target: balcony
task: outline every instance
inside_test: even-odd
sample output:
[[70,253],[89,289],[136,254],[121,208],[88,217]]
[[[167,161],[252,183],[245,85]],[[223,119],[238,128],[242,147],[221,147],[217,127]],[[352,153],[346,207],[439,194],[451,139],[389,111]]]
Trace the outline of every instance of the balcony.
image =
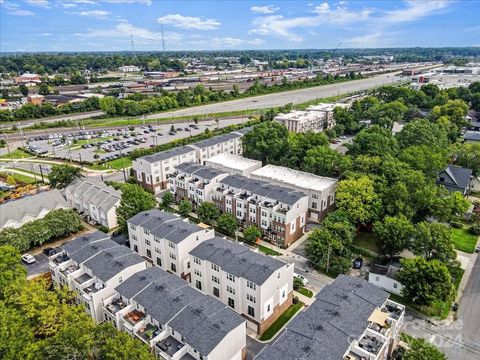
[[93,278],[88,274],[86,273],[83,274],[75,278],[74,280],[76,283],[81,285],[81,284],[85,283]]
[[159,335],[161,331],[158,326],[154,325],[155,324],[148,323],[147,325],[142,327],[137,331],[137,335],[141,338],[145,340],[147,342],[151,341],[152,339]]
[[366,334],[358,341],[358,346],[359,348],[364,350],[371,354],[378,355],[384,344],[384,340],[380,338],[372,335]]
[[119,311],[123,309],[127,306],[123,300],[119,298],[112,301],[112,302],[105,307],[110,313],[114,315]]
[[62,270],[61,269],[61,273],[65,276],[67,277],[70,274],[78,270],[79,269],[78,265],[74,264],[73,264]]
[[54,264],[58,266],[59,265],[71,259],[69,257],[67,254],[63,253],[55,257],[51,259],[51,260]]
[[183,344],[173,337],[172,336],[168,336],[167,338],[156,343],[156,347],[163,353],[167,355],[170,359],[171,358],[180,350],[184,347],[184,344]]
[[134,310],[128,313],[124,316],[124,320],[126,320],[130,325],[134,326],[144,319],[146,315],[142,312],[138,310]]
[[86,293],[84,294],[90,295],[95,293],[104,288],[104,285],[100,283],[96,282],[98,283],[93,283],[90,285],[84,288],[83,287],[83,291]]
[[389,300],[387,300],[387,301],[381,310],[382,312],[387,313],[388,317],[392,319],[397,320],[401,317],[404,312],[405,309],[403,305],[401,305]]
[[386,337],[388,337],[389,336],[391,331],[389,322],[387,319],[387,322],[383,325],[372,323],[367,328],[378,333]]

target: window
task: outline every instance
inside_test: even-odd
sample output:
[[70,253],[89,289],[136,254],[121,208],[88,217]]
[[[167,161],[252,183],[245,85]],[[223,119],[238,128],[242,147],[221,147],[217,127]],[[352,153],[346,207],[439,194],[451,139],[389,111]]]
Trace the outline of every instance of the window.
[[271,304],[268,304],[267,307],[267,312],[270,312],[271,308]]
[[136,226],[132,224],[130,224],[130,228],[133,230],[136,230]]
[[312,209],[317,209],[317,203],[316,202],[312,202]]
[[162,263],[161,258],[158,258],[156,259],[157,265],[161,267],[162,265]]
[[215,264],[212,263],[211,266],[212,269],[216,271],[219,271],[219,266]]
[[175,249],[175,244],[173,242],[169,241],[168,244],[169,247]]
[[171,263],[171,271],[175,273],[176,273],[176,265],[173,263]]
[[393,285],[393,286],[396,290],[398,287],[398,283],[395,282]]
[[151,244],[151,242],[149,240],[145,240],[145,244],[148,246],[152,245]]
[[155,253],[160,254],[161,254],[161,252],[159,248],[155,247],[154,249]]
[[158,243],[160,242],[160,239],[158,237],[154,236],[154,241]]
[[137,237],[134,235],[130,236],[132,237],[132,240],[137,241]]
[[228,306],[234,309],[235,308],[234,301],[232,298],[228,298]]
[[213,295],[217,297],[219,297],[219,289],[215,287],[213,287]]
[[202,286],[201,281],[197,280],[196,281],[196,288],[200,290],[200,291],[202,290]]
[[377,282],[380,280],[379,276],[376,276],[375,282],[376,280]]
[[138,246],[136,245],[134,245],[134,251],[137,252],[138,252]]
[[220,284],[220,279],[217,277],[213,275],[212,276],[212,281],[215,283]]
[[147,249],[146,252],[147,257],[151,258],[152,257],[151,254],[151,250],[149,249]]
[[174,260],[176,260],[176,258],[175,254],[171,253],[169,253],[169,257]]
[[250,289],[256,290],[256,284],[255,284],[252,282],[247,280],[247,287],[252,288]]
[[150,231],[144,228],[145,229],[143,229],[145,234],[148,235],[150,234]]
[[200,271],[196,269],[194,269],[194,274],[200,277],[202,276]]
[[249,294],[247,294],[247,300],[252,301],[250,302],[256,303],[256,298],[253,296]]
[[231,293],[231,294],[235,295],[235,289],[227,285],[227,292]]
[[233,282],[235,282],[235,276],[234,276],[231,274],[227,273],[227,279]]
[[282,299],[285,298],[286,294],[286,292],[284,289],[282,292]]
[[199,264],[197,265],[201,265],[201,260],[195,257],[194,258],[194,263]]
[[318,199],[318,195],[316,194],[312,194],[312,198],[314,199]]
[[255,317],[255,309],[251,306],[249,305],[247,309],[248,309],[247,311],[249,316],[254,317]]

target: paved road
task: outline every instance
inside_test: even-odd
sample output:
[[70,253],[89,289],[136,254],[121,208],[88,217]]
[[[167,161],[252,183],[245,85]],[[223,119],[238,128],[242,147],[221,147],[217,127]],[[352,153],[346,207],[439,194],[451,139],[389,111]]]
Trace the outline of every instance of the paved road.
[[246,347],[246,360],[251,360],[267,345],[266,343],[262,343],[249,336],[247,336]]
[[27,264],[23,263],[27,270],[27,275],[28,277],[36,275],[39,275],[49,271],[49,267],[48,263],[49,261],[46,255],[42,253],[35,255],[36,262],[32,264]]
[[[66,120],[73,120],[71,121],[86,119],[99,116],[105,115],[105,112],[98,110],[100,111],[95,111],[83,113],[68,115],[58,116],[41,119],[34,119],[26,121],[17,122],[17,127],[22,128],[30,126],[41,121],[46,123],[59,121]],[[13,123],[5,123],[0,125],[0,129],[7,128],[11,128]]]

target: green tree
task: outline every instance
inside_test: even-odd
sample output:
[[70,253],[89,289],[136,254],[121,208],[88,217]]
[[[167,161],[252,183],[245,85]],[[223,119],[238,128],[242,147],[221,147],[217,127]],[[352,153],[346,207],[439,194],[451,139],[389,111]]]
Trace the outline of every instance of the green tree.
[[376,125],[375,125],[367,129],[362,130],[354,139],[352,143],[348,145],[350,155],[358,155],[362,154],[383,157],[387,155],[394,155],[398,150],[398,145],[390,130]]
[[29,325],[25,320],[22,313],[13,307],[7,307],[4,302],[0,302],[0,314],[2,321],[0,321],[0,358],[6,360],[11,360],[24,359],[28,358],[29,352],[29,347],[34,340],[34,335]]
[[433,345],[429,343],[423,339],[414,339],[408,342],[409,348],[403,355],[402,360],[447,360],[447,357]]
[[207,224],[211,224],[219,218],[220,214],[220,212],[218,208],[213,203],[209,202],[204,202],[199,206],[198,206],[196,210],[199,220]]
[[468,168],[472,169],[474,175],[480,175],[480,144],[464,143],[465,144],[458,145],[454,148],[453,152],[456,157],[456,164]]
[[313,263],[315,267],[322,270],[335,275],[345,272],[350,266],[350,260],[347,266],[343,256],[348,255],[348,251],[341,238],[337,236],[331,230],[323,229],[315,229],[308,235],[307,244],[305,249],[307,257]]
[[447,302],[452,300],[455,293],[455,289],[450,274],[446,265],[437,260],[428,261],[421,257],[401,260],[402,266],[400,270],[396,273],[396,278],[403,284],[402,294],[407,300],[420,305],[430,305],[437,301]]
[[105,344],[101,348],[99,354],[99,358],[105,360],[154,360],[155,358],[147,346],[124,332],[116,332],[114,337],[106,340]]
[[263,165],[265,165],[273,161],[279,161],[288,151],[289,146],[288,139],[288,131],[286,127],[276,122],[264,122],[255,126],[253,130],[244,135],[242,139],[243,151],[244,156],[254,159],[261,160]]
[[135,184],[124,183],[121,188],[122,194],[120,204],[116,210],[120,231],[125,234],[128,234],[127,224],[127,220],[139,213],[143,211],[149,210],[155,207],[156,203],[155,197],[150,193]]
[[409,165],[413,169],[421,171],[429,178],[435,178],[439,171],[445,167],[447,163],[447,158],[445,152],[446,149],[440,150],[424,145],[406,147],[399,155],[399,159]]
[[460,100],[448,100],[446,104],[442,105],[435,106],[432,110],[430,116],[432,119],[437,120],[443,116],[447,116],[450,122],[454,124],[459,128],[464,127],[467,123],[465,117],[467,114],[469,107],[464,101]]
[[171,192],[167,190],[163,195],[162,197],[161,206],[163,209],[167,209],[172,205],[174,201],[174,197],[172,193]]
[[49,86],[45,83],[41,83],[38,89],[38,94],[42,95],[46,95],[50,94],[50,90]]
[[29,92],[29,91],[28,87],[22,84],[22,85],[19,86],[19,90],[21,94],[25,97],[28,96]]
[[381,200],[378,194],[376,193],[372,179],[367,176],[361,176],[354,179],[347,179],[339,182],[336,192],[336,202],[337,208],[344,211],[353,223],[358,224],[364,223],[365,224],[376,221],[379,216],[381,208]]
[[227,213],[224,213],[218,218],[217,223],[218,228],[227,235],[232,236],[234,236],[238,226],[236,218],[231,214]]
[[400,215],[395,217],[387,216],[380,222],[376,222],[374,225],[374,232],[380,241],[380,246],[383,254],[391,257],[400,253],[405,249],[409,247],[411,238],[414,232],[414,228],[410,221],[404,215]]
[[304,165],[302,170],[321,176],[338,177],[352,166],[350,157],[343,155],[327,146],[317,146],[307,151],[303,161]]
[[456,259],[456,254],[454,250],[450,228],[446,225],[439,223],[422,222],[417,224],[415,230],[413,238],[412,249],[415,254],[419,256],[423,256],[425,259],[430,260],[434,259],[445,262],[446,262]]
[[16,287],[24,283],[27,271],[24,266],[22,266],[20,259],[20,255],[18,251],[15,247],[8,245],[0,246],[0,300],[4,300]]
[[414,145],[432,147],[443,149],[447,149],[449,142],[447,133],[443,127],[426,119],[417,119],[405,125],[405,127],[395,136],[401,148],[406,148]]
[[178,210],[179,214],[185,217],[189,215],[192,212],[193,208],[192,202],[187,199],[184,199],[180,201],[180,202]]
[[13,175],[8,175],[6,181],[6,183],[9,185],[14,186],[16,185],[16,181]]
[[247,244],[255,244],[256,240],[262,236],[262,234],[260,230],[255,226],[252,225],[252,226],[247,227],[243,232],[243,236]]
[[63,188],[69,185],[74,179],[81,177],[81,169],[67,164],[62,164],[60,165],[52,165],[50,173],[48,175],[49,182],[51,187],[56,188]]

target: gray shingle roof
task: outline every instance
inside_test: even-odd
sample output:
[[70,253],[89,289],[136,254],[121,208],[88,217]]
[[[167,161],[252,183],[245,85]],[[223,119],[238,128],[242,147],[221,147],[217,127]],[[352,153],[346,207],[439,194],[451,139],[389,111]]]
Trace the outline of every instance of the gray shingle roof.
[[455,184],[449,184],[445,182],[438,182],[443,185],[450,191],[454,191],[458,188],[463,190],[468,189],[471,179],[472,174],[472,170],[470,169],[457,166],[449,165],[444,171],[451,179]]
[[258,285],[262,285],[274,272],[287,265],[281,261],[255,252],[243,245],[217,237],[204,241],[192,250],[189,254],[202,260],[206,260],[218,265],[223,270],[235,276],[244,278]]
[[63,250],[68,254],[74,253],[79,250],[83,247],[95,242],[99,240],[109,239],[108,235],[104,233],[99,231],[94,231],[96,232],[84,234],[73,239],[67,243],[62,246]]
[[467,131],[464,135],[464,140],[476,141],[480,141],[480,131]]
[[68,186],[65,191],[79,197],[80,201],[83,203],[89,203],[105,211],[109,210],[121,200],[121,192],[112,187],[105,184],[101,179],[95,178],[78,178]]
[[[160,224],[166,221],[174,220],[175,219],[179,219],[179,217],[169,213],[156,209],[152,209],[150,210],[141,212],[127,220],[129,224],[130,223],[137,226],[143,224],[149,220],[153,218]],[[147,229],[150,230],[152,229]]]
[[265,181],[251,179],[240,175],[229,175],[220,181],[220,184],[224,184],[234,188],[241,189],[262,196],[270,198],[288,205],[292,205],[302,198],[308,196],[302,192],[293,190],[289,188],[284,187],[271,184]]
[[45,209],[49,212],[57,208],[67,208],[67,203],[57,188],[53,190],[40,192],[34,195],[23,197],[17,200],[9,201],[0,205],[0,229],[10,220],[20,222],[28,215],[29,215],[36,219]]
[[260,353],[254,360],[268,360],[272,359],[283,360],[299,359],[303,360],[318,359],[321,353],[321,359],[332,360],[341,359],[354,339],[358,339],[368,325],[368,319],[375,309],[381,307],[388,297],[388,293],[361,279],[340,275],[334,282],[326,286],[317,294],[316,299],[307,309],[296,316],[287,327],[286,331]]
[[70,258],[79,264],[82,263],[100,252],[100,251],[108,249],[119,246],[117,243],[109,238],[89,243],[78,250],[74,252],[68,254]]
[[196,142],[190,145],[200,148],[203,148],[216,145],[217,144],[221,143],[234,139],[239,138],[242,136],[241,134],[232,132],[232,133],[225,134],[216,136],[209,139],[204,140]]
[[136,295],[152,283],[170,275],[170,274],[165,271],[159,267],[154,266],[134,274],[128,279],[116,287],[116,291],[121,295],[129,299],[133,298]]
[[222,174],[226,174],[227,173],[210,167],[195,163],[191,162],[186,162],[188,163],[183,163],[176,166],[175,169],[188,174],[197,176],[200,178],[210,180]]
[[196,150],[190,146],[186,145],[188,146],[183,146],[160,152],[150,155],[142,157],[141,158],[141,159],[150,163],[152,163],[164,160],[180,155],[186,154],[190,152]]

